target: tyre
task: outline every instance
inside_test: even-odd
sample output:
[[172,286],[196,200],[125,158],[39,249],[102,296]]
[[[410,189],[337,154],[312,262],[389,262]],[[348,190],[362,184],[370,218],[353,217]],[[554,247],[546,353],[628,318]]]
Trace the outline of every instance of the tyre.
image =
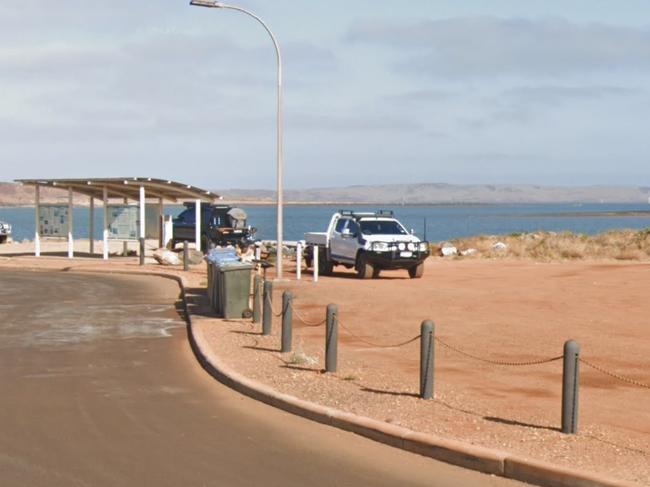
[[415,266],[408,269],[408,271],[410,278],[421,278],[423,274],[424,270],[424,262],[421,262],[421,263]]
[[367,262],[367,257],[364,253],[360,253],[357,258],[357,262],[356,266],[357,272],[357,277],[360,279],[368,279],[372,278],[374,271],[373,266]]
[[375,266],[373,269],[372,276],[373,279],[378,279],[380,276],[381,268]]
[[[334,264],[326,255],[320,255],[319,258],[319,266],[320,274],[326,276],[331,275],[333,270]],[[326,252],[323,249],[323,254]]]

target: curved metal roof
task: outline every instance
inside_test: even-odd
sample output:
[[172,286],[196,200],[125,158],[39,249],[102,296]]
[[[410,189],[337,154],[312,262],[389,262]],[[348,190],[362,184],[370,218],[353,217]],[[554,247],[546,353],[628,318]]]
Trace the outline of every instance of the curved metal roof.
[[189,185],[169,180],[150,178],[130,177],[128,178],[97,178],[75,179],[19,179],[15,181],[25,185],[51,187],[65,190],[70,189],[74,192],[99,199],[103,199],[103,190],[107,189],[108,198],[127,198],[135,200],[139,199],[139,188],[144,186],[146,197],[161,198],[168,201],[175,202],[193,199],[198,199],[210,203],[222,197],[212,192]]

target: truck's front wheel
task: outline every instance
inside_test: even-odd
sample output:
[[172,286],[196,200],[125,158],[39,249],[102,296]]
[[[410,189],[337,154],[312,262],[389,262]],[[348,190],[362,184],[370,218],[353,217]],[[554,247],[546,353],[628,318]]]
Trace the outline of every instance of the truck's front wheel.
[[372,278],[374,271],[373,266],[367,262],[367,257],[364,253],[358,254],[356,265],[357,273],[357,277],[361,279],[368,279]]
[[412,267],[408,269],[409,277],[412,278],[420,278],[423,276],[424,268],[424,262],[422,262],[416,266]]

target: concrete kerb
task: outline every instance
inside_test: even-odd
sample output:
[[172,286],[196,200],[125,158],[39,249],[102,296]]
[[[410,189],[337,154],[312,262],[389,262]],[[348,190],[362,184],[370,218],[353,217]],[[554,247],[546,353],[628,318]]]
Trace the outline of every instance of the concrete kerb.
[[[213,377],[227,386],[252,398],[299,416],[332,426],[402,449],[465,468],[546,487],[642,487],[638,484],[575,470],[503,452],[417,432],[369,418],[356,415],[320,405],[281,393],[270,387],[237,373],[222,362],[209,346],[201,330],[194,326],[187,302],[184,277],[170,273],[121,270],[107,273],[120,274],[145,275],[175,280],[179,285],[187,325],[188,341],[201,366]],[[105,268],[97,269],[88,268],[82,269],[68,268],[64,270],[79,272],[107,272]]]
[[257,400],[286,411],[321,423],[329,425],[402,449],[461,467],[546,487],[641,487],[636,484],[561,467],[553,464],[515,456],[508,453],[414,431],[369,418],[356,415],[302,400],[293,396],[281,393],[263,384],[243,376],[226,366],[209,346],[201,330],[190,324],[188,328],[192,348],[202,366],[216,379],[234,389]]

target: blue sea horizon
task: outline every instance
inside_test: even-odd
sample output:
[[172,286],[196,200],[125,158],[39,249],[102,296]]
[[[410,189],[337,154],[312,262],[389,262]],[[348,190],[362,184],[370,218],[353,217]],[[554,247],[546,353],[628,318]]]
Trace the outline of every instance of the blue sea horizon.
[[[357,211],[392,210],[398,219],[421,238],[435,242],[482,234],[497,235],[541,231],[569,231],[578,233],[595,234],[616,229],[641,229],[650,227],[650,204],[585,203],[581,204],[515,204],[466,205],[458,206],[447,205],[415,206],[365,205],[287,205],[284,209],[284,240],[301,240],[305,232],[325,230],[333,212],[343,208]],[[13,238],[17,241],[34,238],[34,207],[1,207],[0,219],[13,225]],[[258,229],[256,239],[276,239],[276,206],[254,206],[240,205],[248,214],[248,223]],[[89,209],[85,207],[74,207],[74,238],[88,238]],[[95,208],[95,239],[101,239],[103,213],[101,208]],[[167,205],[164,214],[176,215],[184,208],[179,205]]]

